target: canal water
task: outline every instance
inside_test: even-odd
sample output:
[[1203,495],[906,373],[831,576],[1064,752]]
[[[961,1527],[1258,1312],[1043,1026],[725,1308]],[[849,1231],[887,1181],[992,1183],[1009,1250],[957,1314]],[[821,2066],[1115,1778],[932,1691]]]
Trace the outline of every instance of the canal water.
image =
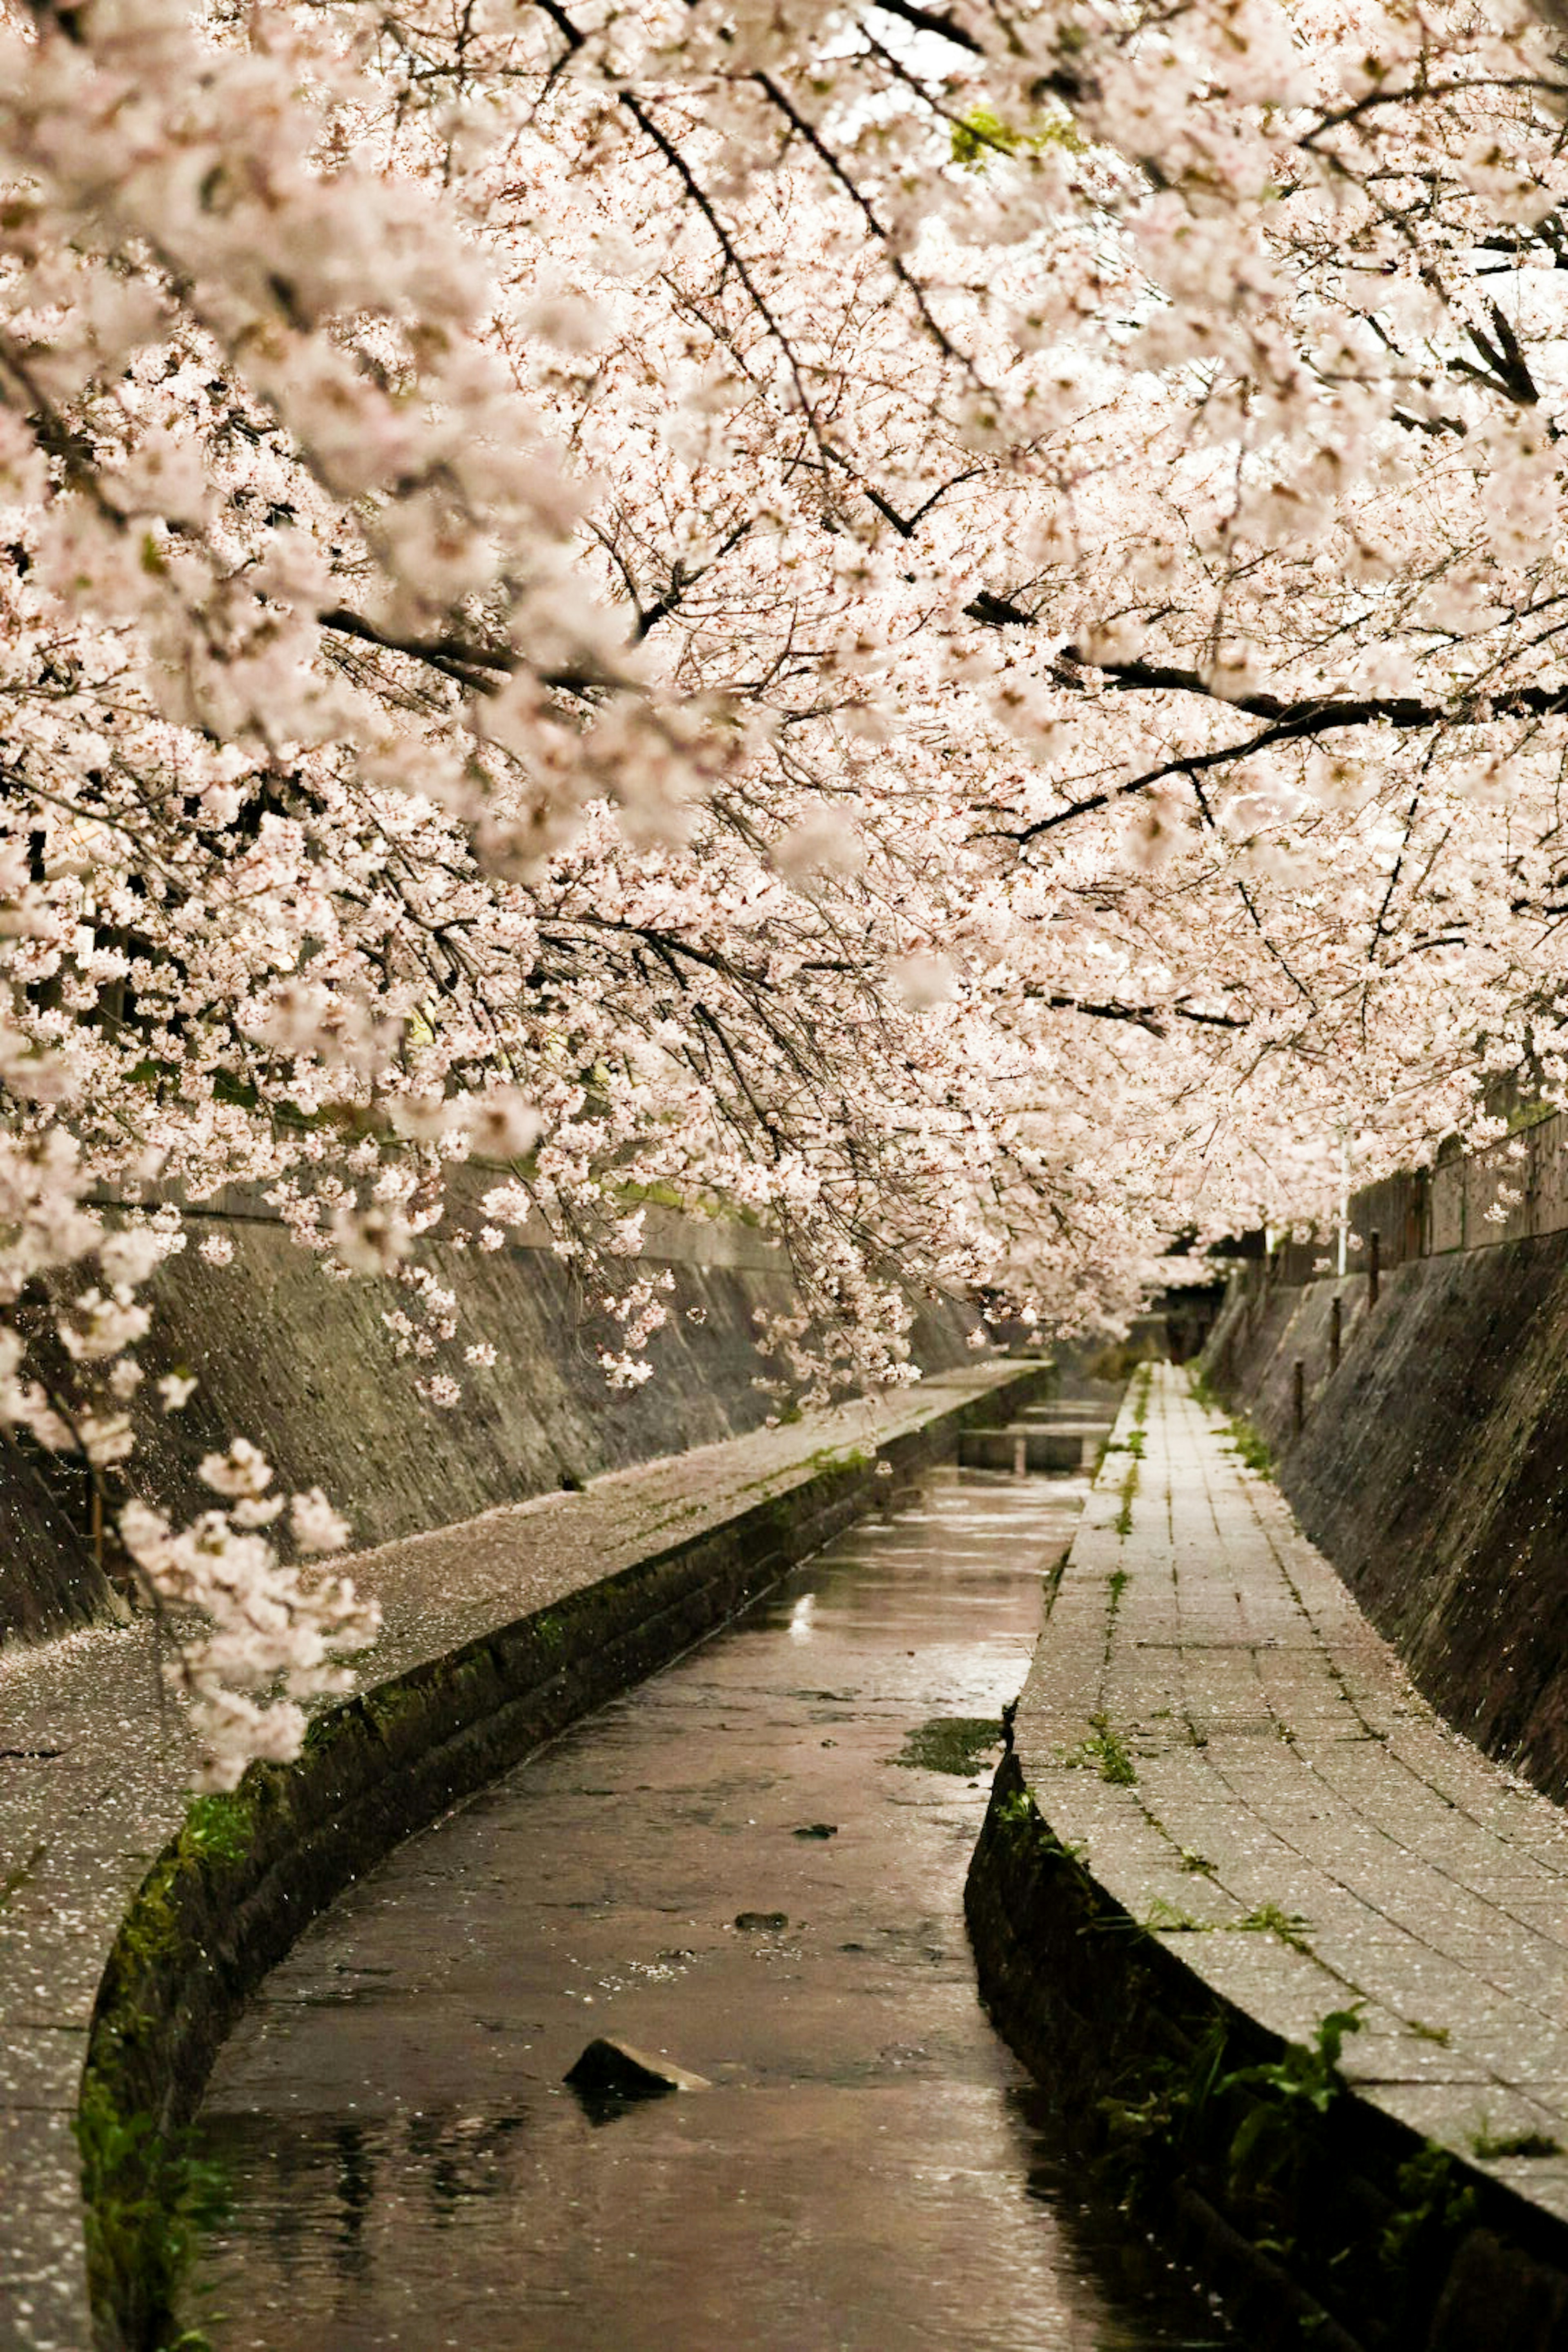
[[[1204,2300],[1095,2198],[978,2004],[961,1909],[964,1873],[984,1814],[1000,1705],[1020,1688],[1041,1614],[1041,1580],[1071,1537],[1083,1482],[948,1468],[804,1565],[721,1635],[585,1723],[395,1854],[304,1934],[223,2052],[202,2116],[201,2139],[229,2181],[232,2210],[208,2240],[190,2319],[233,2352],[1190,2352],[1231,2342]],[[612,2109],[584,2105],[562,2078],[593,2036],[618,2036],[706,2078],[710,2087]]]

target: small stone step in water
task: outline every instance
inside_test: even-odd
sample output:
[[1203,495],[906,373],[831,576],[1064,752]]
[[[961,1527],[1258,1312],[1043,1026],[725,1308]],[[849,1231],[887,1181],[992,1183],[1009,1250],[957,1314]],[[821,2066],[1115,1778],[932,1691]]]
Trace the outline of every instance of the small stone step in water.
[[1047,1421],[1026,1418],[992,1428],[972,1429],[962,1433],[959,1444],[959,1461],[965,1467],[1010,1471],[1016,1475],[1030,1474],[1067,1474],[1092,1468],[1110,1424],[1105,1420],[1090,1423],[1064,1422],[1054,1417]]

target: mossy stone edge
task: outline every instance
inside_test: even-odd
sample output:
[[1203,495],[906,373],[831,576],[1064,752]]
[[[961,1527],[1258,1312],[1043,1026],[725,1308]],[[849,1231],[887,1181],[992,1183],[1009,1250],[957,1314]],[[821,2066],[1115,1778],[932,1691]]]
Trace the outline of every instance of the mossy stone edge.
[[[1556,2352],[1568,2342],[1568,2226],[1447,2150],[1438,2151],[1342,2082],[1321,2116],[1303,2101],[1258,2117],[1268,2096],[1235,2086],[1237,2073],[1279,2068],[1286,2046],[1216,1992],[1115,1902],[1040,1816],[1015,1755],[1002,1759],[965,1889],[965,1911],[984,2001],[1000,2031],[1142,2224],[1151,2229],[1216,2291],[1251,2352],[1476,2352],[1482,2344],[1508,2345],[1510,2352]],[[1237,2144],[1258,2147],[1260,2124],[1293,2135],[1260,2205],[1256,2177],[1234,2177],[1226,2157]],[[1205,2084],[1219,2079],[1225,2095],[1205,2099]]]

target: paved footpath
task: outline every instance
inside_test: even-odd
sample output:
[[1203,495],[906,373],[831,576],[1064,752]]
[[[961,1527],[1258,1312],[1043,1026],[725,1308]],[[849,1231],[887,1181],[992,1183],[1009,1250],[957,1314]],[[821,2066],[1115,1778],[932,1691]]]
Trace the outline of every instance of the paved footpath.
[[[1017,1715],[1018,1759],[1041,1814],[1063,1841],[1080,1843],[1094,1878],[1217,1990],[1284,2038],[1303,2042],[1326,2013],[1361,2000],[1363,2030],[1346,2040],[1342,2066],[1360,2094],[1560,2216],[1568,2217],[1568,1817],[1436,1718],[1270,1482],[1244,1466],[1224,1421],[1198,1407],[1182,1370],[1161,1365],[1133,1382],[1063,1575]],[[1559,2155],[1487,2157],[1488,2146],[1528,2134],[1563,2146]],[[1136,1781],[1107,1780],[1126,1752]]]
[[[161,1705],[152,1632],[145,1622],[79,1633],[39,1647],[0,1653],[0,2346],[11,2352],[87,2352],[89,2338],[77,2162],[70,2127],[98,1981],[126,1906],[157,1853],[183,1821],[191,1759],[177,1712]],[[1017,1361],[995,1360],[933,1376],[880,1403],[845,1407],[597,1478],[578,1493],[549,1495],[359,1556],[349,1565],[383,1604],[385,1629],[363,1664],[363,1686],[373,1685],[707,1530],[808,1480],[835,1457],[884,1444],[1019,1377]]]

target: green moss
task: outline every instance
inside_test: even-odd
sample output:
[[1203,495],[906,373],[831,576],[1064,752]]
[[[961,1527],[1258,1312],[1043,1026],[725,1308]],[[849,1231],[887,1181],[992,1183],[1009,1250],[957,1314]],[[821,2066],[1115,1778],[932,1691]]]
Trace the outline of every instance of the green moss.
[[[1275,1467],[1272,1448],[1246,1416],[1228,1417],[1225,1433],[1243,1465],[1261,1476],[1273,1477]],[[1188,1377],[1191,1394],[1203,1410],[1217,1416],[1226,1414],[1226,1403],[1201,1370],[1195,1366],[1189,1368]]]
[[[147,2103],[163,2079],[160,2041],[169,2025],[171,1996],[193,1964],[203,1960],[200,1924],[253,1870],[262,1806],[286,1812],[296,1776],[279,1767],[253,1766],[237,1790],[195,1799],[174,1837],[157,1857],[126,1910],[105,1970],[73,2127],[80,2156],[89,2286],[95,2311],[111,2315],[120,2336],[142,2352],[203,2352],[205,2337],[178,2325],[173,2315],[201,2231],[220,2217],[225,2201],[222,2176],[193,2152],[188,2135],[170,2130],[162,2111]],[[316,1719],[311,1746],[319,1753],[361,1717],[353,1706]]]
[[197,1798],[190,1806],[181,1836],[186,1853],[208,1863],[232,1863],[240,1860],[249,1848],[255,1833],[254,1796],[237,1790]]
[[377,1687],[365,1694],[359,1702],[367,1718],[379,1729],[388,1728],[426,1705],[427,1694],[422,1686],[407,1681],[396,1680]]
[[173,1955],[180,1944],[180,1929],[173,1895],[181,1869],[176,1851],[161,1858],[144,1881],[121,1926],[112,1958],[121,1978],[133,1979],[156,1969]]
[[1310,1953],[1310,1946],[1307,1939],[1309,1923],[1298,1915],[1289,1913],[1274,1903],[1265,1902],[1239,1919],[1226,1924],[1228,1931],[1267,1933],[1299,1951]]
[[1118,1538],[1125,1538],[1132,1530],[1132,1508],[1139,1484],[1139,1464],[1135,1459],[1129,1468],[1121,1488],[1121,1505],[1114,1526]]
[[998,1718],[936,1717],[910,1731],[899,1754],[889,1760],[899,1766],[970,1778],[978,1771],[987,1755],[1002,1742],[1002,1727]]
[[126,2341],[161,2352],[198,2352],[204,2338],[177,2326],[172,2315],[200,2231],[222,2211],[223,2182],[212,2167],[193,2155],[187,2135],[169,2132],[161,2115],[145,2106],[149,2051],[155,2053],[169,1992],[195,1940],[183,1906],[194,1889],[212,1890],[247,1861],[255,1837],[259,1772],[256,1769],[237,1792],[195,1799],[176,1835],[155,1861],[125,1914],[106,1969],[73,2127],[80,2154],[89,2281],[95,2308],[113,2312]]
[[1135,1786],[1138,1775],[1130,1751],[1103,1712],[1089,1716],[1090,1735],[1075,1748],[1067,1752],[1061,1760],[1067,1769],[1096,1769],[1103,1780],[1114,1785]]
[[130,2340],[163,2352],[205,2352],[205,2337],[177,2324],[173,2313],[203,2231],[217,2225],[227,2209],[227,2186],[219,2168],[192,2152],[187,2136],[167,2137],[151,2114],[121,2107],[102,2074],[89,2074],[73,2123],[85,2179],[84,2228],[94,2302],[116,2310]]
[[1139,1488],[1140,1466],[1143,1458],[1145,1440],[1144,1430],[1149,1402],[1152,1375],[1151,1368],[1145,1365],[1138,1378],[1131,1428],[1127,1437],[1106,1451],[1124,1451],[1131,1457],[1121,1488],[1121,1505],[1114,1526],[1118,1537],[1124,1538],[1131,1532],[1133,1503]]
[[1261,1476],[1271,1477],[1274,1473],[1274,1457],[1269,1444],[1245,1417],[1236,1417],[1228,1424],[1228,1435],[1237,1455],[1246,1467]]
[[1483,2127],[1469,2137],[1472,2154],[1483,2161],[1513,2158],[1543,2158],[1560,2156],[1563,2151],[1561,2143],[1550,2135],[1531,2131],[1498,2135]]
[[837,1447],[829,1445],[816,1448],[808,1458],[813,1472],[818,1475],[866,1470],[873,1466],[878,1457],[875,1453],[863,1446]]
[[[1163,1898],[1156,1898],[1142,1924],[1151,1933],[1224,1934],[1228,1933],[1269,1933],[1292,1948],[1306,1952],[1310,1948],[1306,1939],[1308,1922],[1273,1904],[1263,1904],[1248,1914],[1236,1920],[1219,1921],[1195,1918]],[[1199,1874],[1212,1875],[1214,1866],[1198,1855],[1189,1864],[1184,1852],[1183,1866]]]

